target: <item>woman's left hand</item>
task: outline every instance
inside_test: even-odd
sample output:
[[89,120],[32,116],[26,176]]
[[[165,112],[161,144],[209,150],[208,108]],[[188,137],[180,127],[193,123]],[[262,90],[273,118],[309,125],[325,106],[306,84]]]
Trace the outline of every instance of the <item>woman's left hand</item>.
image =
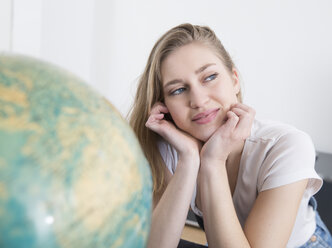
[[200,153],[201,161],[212,161],[210,160],[225,162],[231,152],[235,150],[250,134],[255,115],[255,110],[248,106],[241,103],[237,103],[232,105],[230,109],[227,113],[227,121],[219,127],[203,146]]

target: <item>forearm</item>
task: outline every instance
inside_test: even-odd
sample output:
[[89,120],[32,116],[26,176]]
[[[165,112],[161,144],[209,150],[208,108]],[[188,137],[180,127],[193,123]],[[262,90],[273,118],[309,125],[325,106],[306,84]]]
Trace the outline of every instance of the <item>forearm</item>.
[[151,230],[149,236],[148,247],[151,248],[156,247],[160,248],[165,247],[177,247],[184,225],[187,216],[188,210],[193,192],[196,182],[199,165],[199,160],[195,160],[191,159],[183,160],[180,159],[178,163],[176,171],[173,176],[166,189],[154,210],[152,216]]
[[204,217],[204,225],[209,245],[209,247],[250,247],[247,239],[238,220],[231,194],[228,181],[226,168],[224,164],[215,166],[211,166],[211,164],[208,166],[218,168],[202,173],[200,171],[199,180],[199,187],[203,213]]

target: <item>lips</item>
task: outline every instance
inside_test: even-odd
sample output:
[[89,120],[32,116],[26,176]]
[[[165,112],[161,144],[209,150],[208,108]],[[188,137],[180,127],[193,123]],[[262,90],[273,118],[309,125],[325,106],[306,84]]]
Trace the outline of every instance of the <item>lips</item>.
[[213,108],[215,109],[210,109],[206,111],[200,113],[196,115],[192,118],[192,121],[196,122],[198,124],[205,124],[210,122],[215,119],[215,118],[217,114],[220,109],[218,108]]

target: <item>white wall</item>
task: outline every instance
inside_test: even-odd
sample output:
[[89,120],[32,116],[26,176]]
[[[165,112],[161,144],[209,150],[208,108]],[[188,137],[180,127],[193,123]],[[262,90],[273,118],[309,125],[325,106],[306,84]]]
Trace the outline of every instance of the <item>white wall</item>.
[[[233,57],[243,79],[245,102],[256,109],[258,118],[265,118],[283,121],[294,125],[310,134],[318,150],[332,153],[332,120],[330,116],[332,104],[332,73],[327,62],[332,61],[332,2],[328,0],[272,0],[268,1],[258,0],[249,1],[243,0],[226,1],[170,0],[166,1],[150,0],[69,0],[52,1],[48,0],[14,0],[14,25],[12,38],[7,31],[7,42],[12,39],[13,51],[30,54],[45,59],[69,69],[86,80],[106,96],[125,115],[133,99],[137,78],[143,69],[150,51],[157,38],[170,28],[184,22],[207,25],[213,28]],[[8,47],[1,45],[0,50]]]
[[12,22],[12,1],[10,0],[1,0],[0,3],[0,51],[4,51],[3,50],[7,51],[11,49],[11,42]]
[[13,0],[13,7],[12,11],[13,15],[12,40],[12,50],[16,52],[36,57],[39,57],[41,54],[42,32],[42,0],[31,0],[27,1],[21,0]]
[[204,1],[182,0],[156,1],[152,0],[130,1],[116,0],[112,11],[115,20],[112,24],[112,30],[115,38],[112,43],[112,56],[110,72],[113,92],[109,92],[109,96],[124,113],[128,107],[134,94],[136,77],[141,73],[147,59],[148,54],[158,37],[171,27],[184,22],[190,22],[211,26],[215,31],[233,57],[243,79],[244,93],[245,102],[256,109],[258,118],[264,118],[277,120],[289,123],[307,132],[311,135],[318,150],[332,153],[332,110],[332,72],[329,68],[332,58],[332,2],[328,0],[311,1],[307,0],[297,1],[282,0],[266,1],[261,0],[247,1],[243,0],[227,1]]
[[59,0],[55,1],[49,0],[13,0],[13,20],[12,43],[12,51],[16,53],[26,54],[31,56],[40,58],[61,66],[75,73],[90,83],[91,78],[93,45],[94,4],[94,0]]

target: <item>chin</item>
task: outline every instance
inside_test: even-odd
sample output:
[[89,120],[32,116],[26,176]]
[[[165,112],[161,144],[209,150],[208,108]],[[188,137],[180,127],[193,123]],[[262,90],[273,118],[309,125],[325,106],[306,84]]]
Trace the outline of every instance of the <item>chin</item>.
[[192,134],[193,136],[194,137],[199,140],[203,142],[204,143],[208,141],[209,139],[213,134],[213,132],[207,132],[203,133],[198,133]]

